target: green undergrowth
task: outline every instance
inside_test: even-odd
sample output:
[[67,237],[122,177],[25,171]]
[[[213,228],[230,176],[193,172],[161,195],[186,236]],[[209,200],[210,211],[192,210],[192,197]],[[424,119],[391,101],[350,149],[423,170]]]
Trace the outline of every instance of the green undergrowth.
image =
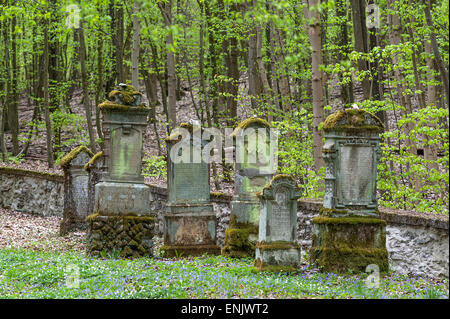
[[[222,256],[207,256],[178,259],[162,259],[140,258],[131,260],[88,257],[82,253],[70,251],[64,253],[9,249],[0,249],[0,298],[448,298],[448,280],[438,282],[398,275],[381,276],[379,288],[369,288],[365,280],[368,274],[356,275],[338,275],[331,273],[313,273],[306,267],[295,272],[287,273],[254,272],[253,259],[235,259]],[[76,279],[77,274],[79,279],[78,288]]]

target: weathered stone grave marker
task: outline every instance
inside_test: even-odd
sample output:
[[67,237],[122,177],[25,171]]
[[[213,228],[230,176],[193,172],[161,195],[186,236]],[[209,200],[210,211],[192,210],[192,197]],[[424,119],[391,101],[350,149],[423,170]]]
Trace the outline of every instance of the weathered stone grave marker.
[[[209,171],[209,164],[203,160],[194,160],[194,152],[201,155],[202,141],[197,135],[197,130],[201,130],[200,126],[184,123],[166,139],[168,154],[174,153],[168,156],[167,164],[168,170],[168,188],[169,194],[167,206],[167,211],[164,215],[164,245],[161,249],[165,252],[166,256],[200,255],[204,253],[220,254],[220,249],[216,244],[216,218],[210,198]],[[186,134],[183,142],[180,140],[182,130]]]
[[103,152],[104,166],[100,182],[95,185],[94,214],[88,216],[88,245],[89,253],[93,255],[98,254],[102,251],[110,252],[119,251],[121,256],[128,257],[149,256],[153,245],[154,217],[149,215],[150,188],[144,184],[144,178],[141,174],[143,138],[147,124],[148,107],[141,103],[141,93],[135,90],[131,85],[119,84],[118,88],[109,94],[110,100],[103,103],[98,106],[102,113],[102,127],[104,138],[104,148]]
[[225,235],[225,244],[221,253],[227,256],[239,258],[253,256],[255,252],[255,244],[257,240],[258,232],[260,209],[260,204],[256,193],[261,190],[273,176],[274,168],[273,144],[271,140],[270,127],[268,122],[259,118],[249,118],[240,123],[231,135],[235,140],[236,155],[235,160],[235,180],[234,195],[231,204],[231,214],[230,223]]
[[103,162],[103,153],[100,151],[93,156],[84,166],[84,170],[88,173],[89,177],[88,182],[88,214],[90,215],[94,213],[95,195],[95,185],[100,182],[104,167]]
[[255,264],[258,271],[294,271],[300,267],[301,250],[299,245],[295,243],[297,224],[297,199],[301,196],[301,192],[294,178],[288,175],[277,175],[257,194],[261,202],[259,229],[259,234],[258,241],[256,245]]
[[88,174],[83,168],[86,162],[89,161],[93,153],[84,146],[80,146],[75,148],[60,160],[60,164],[64,172],[64,202],[63,219],[60,226],[60,234],[63,235],[75,229],[82,229],[86,227],[86,218],[88,214]]
[[369,264],[376,264],[380,271],[388,271],[388,254],[386,248],[385,221],[381,220],[377,208],[376,188],[377,166],[380,155],[380,139],[379,135],[383,130],[383,124],[376,116],[362,109],[348,109],[331,114],[324,123],[325,141],[323,149],[323,156],[326,163],[325,194],[320,215],[312,220],[313,231],[312,246],[310,250],[310,259],[325,271],[339,272],[354,271],[364,271]]

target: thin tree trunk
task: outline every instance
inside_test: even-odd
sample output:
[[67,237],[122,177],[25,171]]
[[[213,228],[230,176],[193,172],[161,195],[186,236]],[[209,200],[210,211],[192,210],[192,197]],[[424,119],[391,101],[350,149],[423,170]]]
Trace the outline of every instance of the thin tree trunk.
[[441,78],[446,98],[447,102],[447,108],[450,104],[449,89],[449,84],[448,73],[445,67],[440,54],[434,30],[432,18],[431,13],[431,0],[427,0],[429,1],[425,1],[426,4],[424,9],[426,18],[427,24],[430,29],[430,36],[431,44],[433,51],[436,63],[440,71]]
[[88,85],[86,65],[86,50],[84,34],[83,26],[80,20],[80,26],[78,30],[79,34],[80,46],[80,59],[81,73],[83,96],[83,104],[85,109],[87,124],[90,143],[90,149],[96,154],[97,150],[94,132],[92,124],[91,105],[89,97]]
[[138,79],[139,81],[139,62],[140,40],[140,21],[138,15],[140,9],[140,5],[139,1],[135,1],[133,9],[133,25],[132,48],[132,72],[131,76],[132,80],[132,84],[137,90],[139,84]]
[[123,5],[118,3],[118,7],[116,13],[116,23],[115,40],[116,38],[115,45],[115,56],[116,60],[115,63],[117,78],[117,83],[124,83],[125,81],[124,70],[123,66],[124,52],[124,20]]
[[[353,21],[353,25],[355,45],[355,50],[362,53],[368,53],[368,37],[366,25],[365,12],[365,0],[351,0],[352,11]],[[363,89],[364,99],[370,99],[370,83],[368,79],[364,78],[361,83]],[[358,59],[358,68],[360,72],[367,71],[368,69],[368,65],[367,61],[363,59]]]
[[11,131],[11,135],[13,147],[13,155],[18,155],[19,151],[19,142],[18,138],[19,134],[19,127],[18,104],[19,95],[18,92],[18,76],[19,76],[17,64],[17,52],[16,48],[17,36],[15,30],[17,22],[14,15],[11,21],[11,50],[12,54],[11,59],[12,72],[11,85],[11,99],[9,105],[8,116],[9,126]]
[[310,42],[312,49],[312,83],[313,105],[313,140],[314,148],[313,153],[316,173],[325,165],[322,157],[322,153],[323,141],[322,143],[323,134],[319,127],[320,124],[324,119],[323,90],[322,89],[322,73],[319,67],[322,63],[320,25],[320,17],[318,9],[321,0],[308,0],[308,10],[307,15],[310,21],[309,30],[308,30]]
[[97,134],[101,141],[100,146],[103,150],[103,134],[101,129],[100,112],[98,106],[100,103],[100,97],[103,90],[103,39],[99,34],[99,38],[97,44],[97,87],[95,95],[95,117]]
[[[167,63],[167,75],[168,79],[167,81],[168,87],[167,91],[168,95],[167,110],[168,122],[168,126],[170,131],[175,128],[177,124],[176,105],[176,79],[175,66],[174,43],[173,36],[172,32],[168,30],[168,33],[166,39]],[[168,0],[164,5],[160,2],[158,2],[159,7],[163,16],[166,28],[169,29],[172,24],[172,0]]]
[[44,71],[43,79],[44,101],[43,99],[44,107],[44,113],[46,129],[46,135],[47,157],[48,167],[53,169],[54,165],[53,155],[52,140],[52,130],[50,118],[49,105],[49,83],[48,85],[49,77],[48,69],[49,67],[49,51],[48,46],[49,48],[48,35],[48,19],[44,17],[44,63],[43,67]]

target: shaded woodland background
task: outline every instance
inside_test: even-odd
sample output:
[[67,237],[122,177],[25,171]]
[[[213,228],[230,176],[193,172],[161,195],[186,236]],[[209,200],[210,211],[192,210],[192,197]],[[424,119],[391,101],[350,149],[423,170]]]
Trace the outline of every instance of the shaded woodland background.
[[[348,107],[360,107],[375,113],[385,123],[378,183],[380,204],[389,207],[448,214],[449,158],[448,146],[449,56],[449,39],[448,0],[382,0],[378,1],[352,0],[305,1],[229,0],[137,0],[133,1],[115,0],[75,1],[55,0],[0,0],[0,146],[2,165],[57,171],[59,160],[75,146],[86,145],[96,153],[102,146],[100,114],[96,107],[119,82],[131,83],[143,93],[145,102],[152,107],[145,142],[145,174],[152,183],[165,184],[165,138],[172,128],[191,119],[199,119],[204,127],[233,127],[250,115],[265,118],[279,130],[279,172],[294,175],[303,189],[305,197],[320,198],[324,171],[321,149],[323,141],[322,122],[333,111]],[[213,190],[232,192],[233,170],[228,164],[221,163],[211,166]]]

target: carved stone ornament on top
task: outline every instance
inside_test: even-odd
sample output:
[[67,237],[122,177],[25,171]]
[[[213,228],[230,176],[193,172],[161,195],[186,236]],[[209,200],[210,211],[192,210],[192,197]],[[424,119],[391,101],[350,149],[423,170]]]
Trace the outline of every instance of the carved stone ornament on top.
[[376,181],[377,171],[377,165],[381,154],[379,134],[384,130],[383,123],[373,114],[361,109],[348,109],[335,112],[325,119],[323,127],[325,134],[325,141],[322,151],[323,157],[326,165],[325,184],[324,208],[335,210],[340,210],[339,214],[360,215],[377,215]]
[[119,83],[115,90],[114,90],[109,93],[109,97],[110,101],[120,105],[137,106],[141,105],[142,94],[133,87],[133,86],[122,83]]

